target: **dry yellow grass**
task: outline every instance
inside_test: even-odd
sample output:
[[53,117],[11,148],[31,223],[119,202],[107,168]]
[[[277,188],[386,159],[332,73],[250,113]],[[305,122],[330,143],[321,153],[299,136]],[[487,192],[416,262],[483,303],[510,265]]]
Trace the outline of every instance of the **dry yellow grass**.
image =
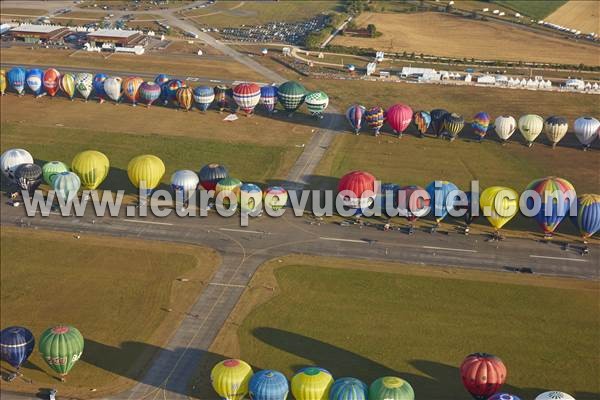
[[585,33],[596,32],[597,34],[600,30],[600,1],[591,0],[570,0],[545,19],[546,21],[561,25],[580,30]]
[[459,58],[467,57],[471,58],[549,62],[572,64],[600,65],[597,47],[589,43],[569,41],[536,33],[505,24],[490,21],[484,22],[438,13],[428,12],[418,14],[364,13],[356,20],[359,27],[374,23],[382,35],[377,38],[359,38],[344,36],[337,37],[333,43],[341,45],[362,47],[390,51],[403,51]]
[[42,9],[19,8],[0,7],[0,14],[4,15],[29,16],[41,16],[47,14],[47,11]]

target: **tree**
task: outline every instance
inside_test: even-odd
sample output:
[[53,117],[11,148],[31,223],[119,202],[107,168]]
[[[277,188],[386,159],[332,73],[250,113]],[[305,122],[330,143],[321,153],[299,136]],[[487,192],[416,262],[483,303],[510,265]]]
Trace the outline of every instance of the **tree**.
[[375,37],[377,32],[376,27],[374,24],[370,24],[367,26],[367,30],[370,37]]

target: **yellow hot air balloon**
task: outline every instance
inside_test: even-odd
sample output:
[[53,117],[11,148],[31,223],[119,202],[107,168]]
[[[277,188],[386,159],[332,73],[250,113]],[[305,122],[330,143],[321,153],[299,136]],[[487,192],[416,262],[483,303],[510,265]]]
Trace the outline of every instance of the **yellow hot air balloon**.
[[69,73],[66,73],[60,76],[59,85],[60,88],[72,101],[75,93],[75,81],[73,75]]
[[81,186],[83,189],[94,190],[102,183],[109,173],[109,159],[101,152],[93,150],[88,150],[77,154],[72,161],[71,166],[72,171],[76,173],[81,178]]
[[141,155],[134,158],[129,162],[127,170],[130,181],[137,188],[143,187],[148,191],[150,191],[158,186],[165,172],[165,166],[161,159],[153,155]]
[[4,95],[6,90],[7,84],[7,82],[6,75],[4,70],[0,70],[0,95]]
[[190,110],[193,104],[193,89],[185,86],[178,89],[176,93],[176,98],[180,107],[188,111]]
[[520,132],[527,142],[529,147],[531,147],[536,139],[542,131],[544,126],[544,120],[541,116],[533,114],[528,114],[520,117],[518,121],[518,127]]
[[293,395],[296,400],[328,400],[331,387],[334,381],[332,375],[325,369],[317,367],[308,367],[300,370],[294,375],[291,381],[291,390]]
[[517,192],[511,188],[498,186],[493,186],[485,189],[480,195],[480,207],[484,215],[495,229],[496,233],[509,221],[515,216],[518,211],[519,200],[519,196]]
[[229,400],[242,400],[248,393],[248,385],[253,373],[252,368],[244,361],[236,359],[228,359],[216,364],[212,369],[210,377],[212,386],[215,391],[222,399]]

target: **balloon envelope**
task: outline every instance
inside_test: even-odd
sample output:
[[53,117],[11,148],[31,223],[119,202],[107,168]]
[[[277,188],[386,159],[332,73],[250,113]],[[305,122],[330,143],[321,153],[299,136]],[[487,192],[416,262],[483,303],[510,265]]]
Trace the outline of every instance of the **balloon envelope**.
[[125,96],[134,106],[139,99],[139,89],[144,81],[141,77],[137,77],[128,77],[122,80],[122,92]]
[[261,103],[270,114],[274,109],[277,102],[277,98],[278,88],[272,85],[267,85],[260,88],[260,105]]
[[75,87],[78,93],[86,100],[88,99],[93,89],[94,76],[90,73],[85,72],[81,72],[76,74],[74,78],[75,80]]
[[321,91],[315,91],[308,93],[305,97],[305,103],[310,114],[316,116],[321,116],[324,112],[324,110],[328,107],[329,101],[329,97],[325,92]]
[[25,88],[26,80],[26,70],[21,67],[14,67],[9,70],[6,76],[8,81],[9,86],[19,94],[22,94]]
[[287,378],[280,372],[272,370],[262,370],[253,375],[249,382],[249,396],[251,400],[286,400],[289,390]]
[[229,359],[216,364],[212,369],[210,377],[212,386],[216,393],[224,400],[241,400],[248,394],[248,385],[253,373],[251,367],[244,361],[236,359]]
[[[576,201],[576,193],[572,184],[568,181],[562,178],[556,177],[547,177],[532,181],[525,190],[531,190],[537,194],[541,202],[541,206],[538,212],[535,216],[536,221],[545,234],[552,234],[564,218],[569,212],[571,204]],[[534,197],[527,197],[527,208],[533,209],[535,202]]]
[[456,197],[450,193],[458,191],[458,187],[450,181],[432,181],[426,188],[426,190],[430,196],[434,211],[434,217],[438,223],[446,217],[450,209],[454,208],[456,201]]
[[476,400],[484,400],[498,391],[505,381],[507,373],[506,368],[501,360],[497,357],[493,355],[484,353],[474,353],[467,356],[460,367],[460,372],[462,381],[465,388]]
[[193,94],[194,100],[201,111],[206,111],[211,105],[215,98],[215,94],[213,88],[206,86],[199,86],[193,89]]
[[109,77],[107,75],[102,73],[99,73],[94,76],[93,83],[93,90],[95,93],[96,97],[103,101],[106,96],[106,93],[104,89],[104,84],[105,80]]
[[400,103],[392,106],[386,110],[385,114],[385,118],[388,123],[395,133],[401,134],[407,129],[410,124],[412,120],[413,112],[409,106]]
[[43,72],[39,69],[32,69],[27,71],[26,80],[27,85],[32,92],[37,96],[42,92],[43,84]]
[[568,394],[563,392],[557,391],[548,391],[536,396],[535,400],[575,400],[575,398]]
[[454,113],[448,113],[445,117],[443,122],[444,126],[443,129],[450,138],[451,140],[455,139],[462,130],[464,126],[464,119],[461,115]]
[[293,81],[288,81],[279,86],[277,95],[279,101],[287,112],[294,112],[301,106],[304,101],[306,94],[306,90],[300,83]]
[[6,75],[4,70],[1,70],[0,73],[0,94],[3,95],[4,95],[7,87],[7,80]]
[[366,110],[364,106],[356,104],[349,107],[346,112],[346,118],[356,134],[359,132],[362,126]]
[[338,183],[338,196],[342,196],[343,204],[347,207],[357,209],[363,209],[368,207],[372,204],[377,192],[375,177],[370,173],[363,171],[352,171],[343,176]]
[[431,209],[431,198],[428,192],[422,187],[414,185],[408,185],[400,188],[398,192],[398,207],[399,215],[405,217],[412,222],[419,218],[427,215]]
[[510,188],[498,186],[493,186],[485,189],[480,195],[479,203],[484,215],[496,230],[500,229],[515,216],[518,211],[518,205],[519,197],[517,192]]
[[486,135],[489,125],[490,121],[490,117],[488,113],[484,112],[479,112],[474,116],[472,121],[471,126],[476,135],[477,135],[482,139]]
[[176,95],[177,102],[180,107],[186,110],[190,110],[193,104],[194,95],[193,90],[189,87],[182,87],[177,90]]
[[190,170],[177,170],[171,177],[171,186],[176,195],[181,191],[181,200],[186,201],[188,200],[198,187],[199,181],[198,175],[194,172]]
[[43,165],[42,170],[42,175],[44,180],[48,185],[52,185],[52,182],[54,175],[64,172],[68,172],[68,166],[62,162],[58,161],[50,161]]
[[501,116],[497,117],[495,121],[494,128],[498,136],[502,141],[506,141],[512,136],[516,129],[516,122],[513,116],[504,115],[506,116]]
[[161,94],[161,90],[160,86],[156,83],[152,82],[144,82],[140,85],[139,92],[139,96],[141,101],[145,104],[149,106],[159,98]]
[[296,400],[328,400],[330,389],[333,383],[333,377],[327,370],[317,367],[308,367],[300,370],[292,377],[291,384],[291,390],[293,395]]
[[137,188],[141,188],[142,186],[148,191],[150,191],[158,186],[165,172],[165,166],[162,160],[156,156],[147,154],[145,155],[141,155],[134,158],[130,161],[127,168],[128,176],[132,184]]
[[236,103],[240,109],[247,113],[252,113],[254,109],[259,102],[261,97],[261,88],[257,84],[253,83],[249,83],[245,82],[238,85],[233,88],[233,98]]
[[17,326],[13,326],[3,329],[0,333],[0,351],[1,359],[17,369],[29,358],[35,346],[35,340],[33,334],[26,328]]
[[368,400],[368,387],[365,383],[358,379],[350,377],[336,379],[330,390],[329,400]]
[[110,165],[109,160],[105,154],[95,150],[88,150],[78,153],[73,159],[71,165],[71,170],[78,175],[81,181],[81,185],[83,189],[94,190],[103,182],[109,173]]
[[532,114],[527,114],[519,118],[518,125],[519,130],[527,142],[531,143],[535,141],[535,140],[543,130],[544,121],[543,118],[538,115]]
[[586,239],[592,236],[600,230],[600,195],[594,194],[584,194],[577,198],[576,208],[577,206],[577,216],[572,217],[572,221],[578,229],[582,237]]
[[488,400],[521,400],[518,396],[506,393],[497,393],[487,399]]
[[58,199],[63,202],[66,203],[74,199],[80,189],[81,183],[80,179],[76,173],[70,172],[62,172],[53,175],[52,180],[52,187],[55,192]]
[[51,97],[55,96],[59,89],[60,74],[57,70],[53,68],[49,68],[44,72],[43,79],[43,87],[47,94],[51,96]]
[[109,98],[117,103],[120,99],[122,94],[122,79],[119,77],[108,77],[104,82],[104,91]]
[[31,194],[38,188],[42,181],[42,168],[36,164],[30,163],[22,164],[16,169],[15,174],[15,178],[18,185],[20,189],[26,190]]
[[431,126],[433,131],[436,136],[439,136],[442,132],[444,119],[446,114],[449,112],[443,109],[434,109],[430,112],[431,120]]
[[600,121],[592,117],[580,117],[575,121],[574,126],[575,135],[581,144],[587,147],[589,147],[600,134]]
[[270,206],[274,210],[278,210],[286,206],[288,199],[288,194],[287,190],[282,187],[278,186],[273,186],[266,189],[264,193],[264,201],[265,205]]
[[240,187],[240,207],[242,211],[250,213],[251,212],[255,212],[261,207],[263,194],[261,188],[255,184],[251,183],[243,183]]
[[14,182],[16,169],[22,164],[33,163],[33,158],[29,152],[23,149],[9,149],[4,152],[0,157],[0,166],[5,176],[9,179]]
[[376,106],[365,111],[365,120],[367,124],[375,133],[377,135],[384,124],[385,120],[385,112],[382,107]]
[[416,127],[420,134],[423,135],[426,133],[431,123],[431,115],[426,111],[418,111],[414,113],[413,120]]
[[64,325],[59,325],[48,329],[41,335],[39,343],[39,349],[46,363],[56,372],[62,376],[67,375],[72,368],[82,355],[84,348],[84,339],[80,332],[75,327]]
[[415,396],[412,386],[406,381],[398,377],[386,376],[378,379],[372,383],[369,389],[369,400],[414,400]]
[[559,116],[550,116],[544,123],[544,132],[549,141],[551,142],[553,147],[565,136],[568,130],[568,122],[566,118]]
[[226,167],[217,163],[211,163],[202,167],[199,173],[199,177],[201,186],[206,190],[215,190],[217,183],[221,180],[230,176]]
[[239,179],[231,177],[226,177],[218,182],[215,188],[215,197],[222,193],[223,193],[222,201],[225,206],[228,206],[230,203],[230,197],[235,197],[239,202],[240,194],[240,187],[242,186],[242,182]]
[[65,73],[60,76],[59,85],[60,89],[62,90],[65,95],[71,99],[73,99],[73,98],[75,94],[75,80],[74,76],[70,73]]

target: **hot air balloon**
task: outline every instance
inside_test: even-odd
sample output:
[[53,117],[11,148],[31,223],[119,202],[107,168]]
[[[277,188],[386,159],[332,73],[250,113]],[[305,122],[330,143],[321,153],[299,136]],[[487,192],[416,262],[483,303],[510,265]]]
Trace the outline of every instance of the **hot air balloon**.
[[59,90],[60,82],[60,74],[57,70],[53,68],[49,68],[44,72],[43,79],[43,87],[46,93],[52,97],[54,97]]
[[442,220],[446,217],[450,209],[454,208],[457,200],[456,196],[450,194],[459,190],[455,184],[447,181],[433,181],[425,188],[431,198],[431,202],[433,205],[435,219],[438,226]]
[[260,88],[260,98],[259,103],[262,104],[269,114],[273,112],[275,108],[277,102],[277,98],[278,88],[273,85],[267,85]]
[[76,74],[74,78],[75,80],[75,87],[77,91],[84,99],[86,103],[93,89],[94,76],[90,73],[85,72],[81,72]]
[[536,396],[535,400],[575,400],[575,398],[568,394],[563,392],[557,391],[548,391]]
[[107,78],[104,82],[104,92],[106,93],[107,97],[114,101],[117,105],[122,95],[122,80],[120,77],[112,76]]
[[315,91],[308,93],[305,97],[305,103],[310,114],[318,118],[323,118],[323,114],[329,103],[329,97],[325,92],[321,91]]
[[165,83],[169,81],[171,79],[168,75],[164,74],[160,74],[155,77],[154,82],[160,86]]
[[346,117],[348,121],[352,127],[356,135],[358,135],[361,128],[364,117],[366,110],[365,106],[360,105],[356,104],[349,107],[346,112]]
[[7,83],[6,75],[4,70],[0,70],[0,95],[4,96],[6,91]]
[[279,210],[287,205],[288,197],[288,192],[282,187],[278,186],[274,186],[266,189],[264,193],[264,204],[274,210]]
[[236,198],[239,203],[240,193],[240,189],[242,182],[238,179],[230,177],[226,177],[218,181],[215,188],[215,198],[221,193],[223,193],[222,204],[227,207],[230,206],[230,196]]
[[144,82],[140,85],[139,92],[139,96],[141,101],[149,107],[160,97],[161,93],[161,87],[157,83],[151,82]]
[[365,120],[370,128],[374,130],[375,136],[379,136],[380,130],[384,124],[385,120],[385,113],[382,107],[376,106],[365,111]]
[[26,81],[26,70],[21,67],[14,67],[8,71],[7,76],[8,84],[17,94],[22,95],[24,92]]
[[[569,212],[571,203],[575,201],[575,190],[572,184],[563,178],[555,177],[547,177],[532,181],[525,190],[533,190],[540,198],[541,202],[541,206],[538,212],[535,216],[536,221],[543,231],[547,239],[551,238],[553,233],[560,223]],[[532,209],[535,203],[533,197],[527,197],[527,208]],[[552,195],[556,194],[558,198]]]
[[127,171],[129,179],[134,186],[140,189],[144,188],[147,194],[148,194],[159,185],[165,172],[165,166],[162,160],[156,156],[147,154],[134,157],[128,164]]
[[431,123],[431,115],[426,111],[418,111],[414,113],[413,120],[416,127],[419,132],[421,137],[425,135]]
[[329,396],[329,400],[368,400],[368,387],[365,383],[358,379],[350,377],[336,379],[331,387]]
[[26,81],[27,85],[36,97],[42,93],[43,85],[43,74],[42,70],[36,68],[31,70],[27,71],[26,77]]
[[600,135],[600,122],[595,118],[585,116],[587,117],[581,117],[575,120],[574,127],[575,134],[580,143],[583,145],[584,150],[587,150],[598,136]]
[[249,396],[251,400],[286,400],[289,391],[289,387],[287,379],[282,373],[272,370],[262,370],[253,375],[249,382]]
[[199,86],[193,89],[193,96],[198,108],[203,112],[207,110],[215,99],[215,96],[213,88],[206,86]]
[[398,193],[400,189],[400,185],[393,183],[384,183],[380,185],[380,190],[377,196],[378,202],[383,212],[390,217],[395,216],[395,211],[392,213],[388,213],[388,210],[398,210]]
[[51,184],[52,188],[55,192],[58,200],[64,202],[65,204],[72,200],[76,197],[81,185],[81,181],[77,174],[70,172],[62,172],[53,175]]
[[531,147],[536,139],[542,131],[544,123],[543,118],[538,115],[532,114],[527,114],[519,118],[518,125],[519,130],[527,142],[529,147]]
[[36,164],[28,163],[26,164],[22,164],[16,169],[15,174],[15,179],[17,184],[21,190],[25,190],[32,194],[39,186],[42,182],[42,168]]
[[200,185],[206,190],[215,190],[217,184],[220,180],[229,177],[228,171],[226,167],[217,163],[211,163],[202,167],[199,173]]
[[15,172],[18,167],[23,164],[33,163],[33,158],[30,153],[23,149],[9,149],[3,153],[0,157],[0,166],[2,169],[2,171],[7,178],[13,182],[15,181]]
[[500,116],[496,118],[494,126],[495,131],[503,143],[503,144],[507,142],[510,137],[512,136],[516,129],[517,125],[515,120],[513,116],[503,115],[505,116]]
[[297,110],[301,106],[304,101],[306,93],[306,89],[299,83],[294,81],[287,81],[279,86],[278,91],[278,99],[281,104],[286,111],[291,114]]
[[443,130],[443,125],[444,119],[446,114],[449,112],[443,109],[435,109],[430,112],[431,120],[431,125],[433,132],[436,136],[440,136]]
[[62,162],[58,161],[50,161],[43,165],[42,170],[42,175],[44,180],[48,185],[52,185],[52,182],[54,175],[64,172],[68,172],[68,166]]
[[471,126],[475,134],[479,136],[480,142],[484,138],[487,132],[489,125],[490,121],[490,117],[488,113],[484,112],[479,112],[474,116],[472,121]]
[[499,230],[517,214],[518,210],[519,197],[517,192],[510,188],[498,186],[493,186],[487,188],[480,193],[479,204],[484,216],[486,217],[490,224],[494,229],[494,238],[499,238]]
[[430,212],[431,206],[431,198],[428,192],[422,187],[414,185],[401,187],[398,193],[398,211],[400,216],[406,217],[409,222],[409,234],[413,234],[414,230],[413,224],[418,218],[426,216]]
[[443,130],[445,134],[449,137],[450,141],[454,140],[462,130],[464,126],[464,118],[460,115],[456,113],[447,113],[444,119],[444,125]]
[[258,103],[261,97],[261,88],[257,84],[253,83],[241,83],[233,88],[233,98],[236,103],[242,111],[243,110],[246,114],[246,115],[250,115]]
[[19,371],[22,364],[27,361],[35,346],[35,340],[33,335],[27,328],[16,326],[12,326],[2,330],[0,333],[0,351],[1,359],[6,362]]
[[378,191],[376,185],[376,181],[374,176],[367,172],[361,171],[353,171],[341,177],[338,186],[338,196],[343,196],[342,200],[345,207],[356,210],[356,214],[361,214],[363,210],[369,207],[373,202]]
[[80,358],[83,353],[84,347],[84,339],[81,333],[75,327],[64,325],[59,325],[48,329],[41,335],[39,343],[39,349],[44,359],[51,369],[60,374],[61,380],[65,380],[66,376],[75,364]]
[[106,93],[104,88],[104,84],[105,80],[109,77],[105,74],[103,73],[99,73],[94,76],[93,83],[93,90],[100,103],[103,103],[105,99],[106,95]]
[[521,400],[518,396],[506,393],[497,393],[487,399],[488,400]]
[[186,205],[190,198],[195,192],[198,187],[199,181],[198,175],[194,172],[189,170],[179,170],[172,174],[171,179],[171,187],[175,193],[177,201],[181,200]]
[[240,187],[240,208],[242,212],[249,213],[256,213],[261,207],[263,195],[262,191],[258,185],[251,183],[243,183]]
[[566,134],[568,130],[568,122],[566,118],[558,116],[550,116],[544,123],[544,132],[549,141],[552,143],[552,147],[555,148],[557,144]]
[[585,243],[587,243],[587,239],[588,239],[600,230],[600,195],[594,194],[584,194],[577,198],[576,208],[577,206],[577,215],[571,218],[573,222],[579,231]]
[[89,150],[78,153],[73,159],[71,165],[71,170],[79,176],[82,188],[88,190],[95,190],[105,179],[109,173],[110,165],[109,160],[105,154],[95,150]]
[[296,400],[328,400],[330,389],[334,381],[332,375],[325,369],[317,367],[307,367],[298,371],[291,379],[291,390],[293,395]]
[[466,390],[477,400],[484,400],[497,392],[505,381],[507,373],[506,368],[500,358],[490,354],[482,353],[476,353],[468,355],[461,365],[460,369],[461,379]]
[[142,78],[133,76],[135,77],[128,77],[122,80],[122,91],[124,96],[131,102],[134,107],[136,104],[139,99],[139,89],[142,83],[144,82]]
[[252,368],[244,361],[236,359],[227,359],[215,365],[211,372],[210,378],[212,386],[216,393],[224,400],[243,400],[248,392],[248,385],[253,373]]
[[181,80],[177,79],[172,79],[162,85],[161,88],[162,91],[161,96],[165,105],[171,102],[176,102],[176,96],[177,92],[181,87],[185,86]]
[[73,100],[73,98],[75,94],[75,80],[73,75],[69,73],[66,73],[62,75],[61,74],[59,82],[59,86],[61,90],[69,99]]
[[392,106],[386,110],[385,114],[385,118],[387,122],[393,130],[393,132],[398,134],[398,137],[401,137],[403,133],[409,126],[412,120],[413,112],[409,106],[400,103]]
[[415,396],[412,386],[406,381],[397,377],[387,376],[378,379],[371,384],[369,390],[369,400],[414,400]]
[[231,90],[226,86],[222,85],[218,85],[214,87],[215,99],[220,111],[222,112],[228,105],[227,96],[228,98],[228,92]]
[[189,87],[185,86],[178,89],[176,93],[176,98],[179,106],[184,110],[189,111],[193,105],[194,96],[193,89]]

